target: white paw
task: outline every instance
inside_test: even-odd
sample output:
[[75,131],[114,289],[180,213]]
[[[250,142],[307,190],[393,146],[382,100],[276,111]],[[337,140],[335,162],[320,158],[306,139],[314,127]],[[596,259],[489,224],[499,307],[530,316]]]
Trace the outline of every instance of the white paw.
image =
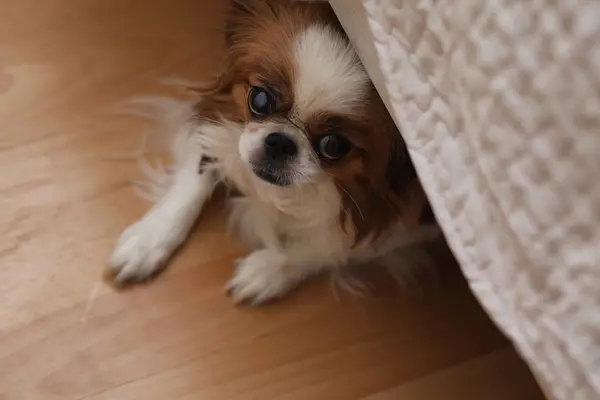
[[256,305],[282,296],[288,292],[297,282],[293,277],[286,273],[285,264],[285,260],[281,255],[269,250],[264,249],[255,251],[245,258],[238,261],[235,276],[229,282],[226,288],[235,303],[246,302]]
[[125,229],[119,238],[108,263],[109,271],[115,283],[120,284],[144,281],[154,275],[162,269],[170,257],[180,241],[176,234],[171,228],[166,220],[157,214],[146,217]]

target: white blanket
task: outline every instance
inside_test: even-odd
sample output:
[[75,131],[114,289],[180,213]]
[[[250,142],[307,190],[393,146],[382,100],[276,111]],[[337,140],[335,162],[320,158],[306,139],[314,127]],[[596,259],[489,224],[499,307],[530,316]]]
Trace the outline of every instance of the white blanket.
[[550,399],[600,399],[600,0],[474,0],[452,1],[422,0],[330,0],[405,137],[417,169],[451,247],[479,300],[524,356]]

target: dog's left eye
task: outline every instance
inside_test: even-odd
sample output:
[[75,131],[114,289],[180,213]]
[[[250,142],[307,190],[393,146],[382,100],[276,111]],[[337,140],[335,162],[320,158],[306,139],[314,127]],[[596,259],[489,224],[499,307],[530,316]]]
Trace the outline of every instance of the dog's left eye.
[[270,114],[274,111],[275,107],[275,100],[271,94],[264,88],[256,86],[251,88],[248,97],[248,107],[251,113],[256,117],[262,117],[266,116]]
[[319,145],[319,152],[322,157],[332,160],[335,160],[341,158],[347,154],[351,148],[351,144],[347,138],[341,135],[335,135],[331,135],[325,136],[320,140]]

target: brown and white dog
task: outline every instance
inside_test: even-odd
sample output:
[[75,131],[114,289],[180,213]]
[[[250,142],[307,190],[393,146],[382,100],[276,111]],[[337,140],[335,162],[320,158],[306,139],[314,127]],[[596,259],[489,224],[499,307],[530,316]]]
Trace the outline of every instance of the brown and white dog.
[[306,277],[325,270],[368,261],[400,247],[430,238],[438,232],[436,227],[424,227],[418,222],[427,202],[410,160],[403,140],[328,3],[278,0],[233,0],[226,25],[227,58],[225,68],[214,81],[198,90],[200,95],[187,121],[177,133],[175,148],[175,169],[165,194],[141,220],[127,228],[120,237],[109,263],[113,279],[118,283],[141,281],[156,273],[184,241],[218,182],[224,182],[242,196],[231,198],[231,223],[256,249],[239,263],[228,288],[234,300],[258,303],[282,296]]

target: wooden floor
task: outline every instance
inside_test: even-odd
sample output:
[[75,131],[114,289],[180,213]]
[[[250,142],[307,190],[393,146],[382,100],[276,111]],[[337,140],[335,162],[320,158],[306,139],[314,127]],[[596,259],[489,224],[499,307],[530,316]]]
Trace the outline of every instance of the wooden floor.
[[223,291],[234,258],[245,250],[224,234],[223,213],[217,203],[208,210],[188,246],[178,256],[169,271],[150,286],[117,293],[101,282],[103,264],[120,230],[141,215],[148,206],[133,193],[129,182],[139,176],[137,163],[111,160],[111,155],[136,152],[144,123],[133,118],[116,117],[107,111],[118,101],[133,95],[153,92],[157,78],[175,76],[198,80],[218,67],[221,48],[219,33],[224,1],[180,0],[159,1],[53,0],[0,0],[0,244],[0,400],[107,399],[374,399],[537,399],[542,398],[528,370],[473,299],[453,266],[443,266],[447,275],[437,293],[425,286],[426,297],[413,297],[388,288],[363,299],[342,294],[337,298],[326,280],[307,285],[285,300],[260,309],[234,308]]

